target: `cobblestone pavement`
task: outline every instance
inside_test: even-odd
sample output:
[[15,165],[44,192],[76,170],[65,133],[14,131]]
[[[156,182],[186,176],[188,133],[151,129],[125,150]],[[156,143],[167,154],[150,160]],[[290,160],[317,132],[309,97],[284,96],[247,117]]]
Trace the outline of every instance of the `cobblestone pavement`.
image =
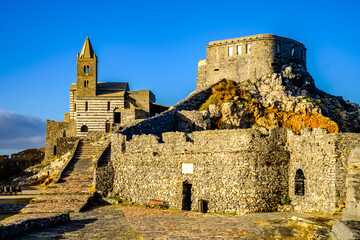
[[326,217],[322,215],[291,213],[282,213],[278,212],[251,214],[245,216],[221,214],[213,214],[209,213],[205,214],[174,210],[168,210],[146,209],[137,207],[125,206],[122,209],[126,217],[145,239],[264,239],[268,240],[275,239],[311,239],[316,228],[328,228],[335,223],[335,221],[339,216]]
[[96,207],[86,212],[71,215],[71,222],[42,230],[36,230],[22,235],[13,239],[27,239],[32,240],[45,239],[72,239],[80,240],[84,239],[88,240],[97,239],[143,239],[139,233],[132,227],[125,217],[119,205],[113,205],[107,206]]
[[143,209],[144,207],[123,206],[119,205],[95,207],[88,212],[71,215],[72,222],[39,231],[39,230],[20,236],[16,239],[103,239],[216,239],[264,239],[268,240],[275,239],[311,239],[316,228],[329,228],[341,216],[329,216],[309,214],[291,213],[266,213],[252,214],[244,216],[221,214],[204,214],[193,212],[174,210]]

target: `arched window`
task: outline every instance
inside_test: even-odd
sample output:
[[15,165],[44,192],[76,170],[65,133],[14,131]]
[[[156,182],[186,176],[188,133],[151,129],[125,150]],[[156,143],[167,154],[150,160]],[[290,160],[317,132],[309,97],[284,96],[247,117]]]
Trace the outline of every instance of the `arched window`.
[[88,132],[88,127],[85,125],[84,124],[81,128],[81,132]]
[[85,102],[85,111],[88,111],[88,102]]
[[87,65],[86,68],[86,73],[89,73],[89,65]]
[[111,101],[108,101],[107,104],[107,111],[110,111],[110,105],[111,107],[110,102]]
[[299,168],[296,172],[295,179],[295,195],[302,196],[304,196],[305,192],[305,186],[304,182],[305,178],[303,171],[300,169]]

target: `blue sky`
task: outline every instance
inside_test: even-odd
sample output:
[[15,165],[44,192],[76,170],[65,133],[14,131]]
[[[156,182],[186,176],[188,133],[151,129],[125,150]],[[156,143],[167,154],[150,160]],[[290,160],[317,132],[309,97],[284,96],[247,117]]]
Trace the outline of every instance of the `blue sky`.
[[[1,1],[0,12],[0,109],[0,154],[30,146],[19,144],[5,145],[1,143],[12,137],[7,134],[2,134],[8,127],[9,116],[40,121],[37,135],[43,139],[31,142],[35,148],[44,145],[44,119],[63,120],[63,114],[69,110],[69,84],[76,82],[76,55],[80,50],[87,35],[89,35],[95,52],[99,58],[99,81],[128,81],[132,90],[149,89],[155,93],[158,103],[172,105],[184,98],[195,89],[198,60],[206,58],[206,45],[211,41],[264,33],[271,33],[295,39],[304,43],[308,50],[307,55],[308,70],[313,75],[317,88],[360,104],[359,88],[360,52],[359,42],[360,36],[360,1],[354,1],[178,1],[57,1],[53,0],[41,1]],[[14,126],[14,137],[24,138],[19,127]]]

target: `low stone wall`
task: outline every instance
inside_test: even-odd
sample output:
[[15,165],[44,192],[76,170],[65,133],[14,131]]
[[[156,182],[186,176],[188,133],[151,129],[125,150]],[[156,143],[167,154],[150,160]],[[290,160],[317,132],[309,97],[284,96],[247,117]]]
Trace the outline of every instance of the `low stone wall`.
[[94,175],[94,180],[95,180],[94,184],[96,192],[97,192],[103,196],[104,196],[108,195],[106,194],[113,191],[114,173],[113,162],[112,164],[111,157],[111,147],[110,142],[99,158],[95,170]]
[[[341,133],[337,134],[329,133],[324,129],[318,128],[312,131],[309,129],[304,129],[300,136],[290,131],[288,133],[288,147],[290,154],[289,179],[289,195],[295,210],[298,211],[335,212],[344,203],[346,196],[346,189],[345,184],[347,163],[348,157],[350,153],[360,141],[360,135],[353,133]],[[301,170],[304,174],[305,179],[304,182],[305,190],[303,196],[295,194],[295,178],[297,170]]]
[[44,216],[42,217],[38,216],[37,218],[29,219],[24,219],[13,222],[2,224],[2,222],[0,222],[0,239],[9,239],[14,236],[22,233],[28,231],[39,228],[43,228],[51,226],[56,224],[68,222],[70,221],[70,217],[68,213],[64,214],[52,214],[49,216]]
[[353,220],[360,221],[360,146],[353,150],[349,157],[346,181],[347,196],[346,197],[346,206],[343,212],[343,220]]
[[[212,92],[212,86],[216,84],[214,84],[208,88],[202,91],[197,92],[192,94],[172,107],[168,110],[156,116],[145,120],[128,127],[120,131],[121,134],[126,135],[128,140],[132,138],[133,135],[152,134],[161,137],[162,133],[176,131],[177,129],[178,112],[184,110],[188,111],[195,110],[199,104],[203,102],[209,97]],[[179,116],[182,117],[182,115]]]
[[[111,155],[115,169],[114,190],[121,198],[143,204],[152,199],[158,199],[167,201],[171,207],[180,209],[184,208],[184,201],[191,200],[191,209],[197,209],[197,201],[204,198],[208,203],[208,211],[213,212],[221,211],[243,213],[275,210],[282,197],[288,195],[288,182],[287,175],[289,154],[284,148],[286,140],[286,135],[284,129],[276,129],[268,136],[263,136],[255,130],[248,129],[244,130],[221,130],[194,132],[191,138],[180,132],[173,132],[163,133],[162,139],[153,135],[133,136],[133,140],[125,141],[125,136],[118,134],[112,134],[112,151]],[[184,195],[184,186],[189,187],[191,183],[191,189]]]
[[333,240],[355,240],[360,239],[360,222],[358,221],[339,221],[332,227],[331,238]]

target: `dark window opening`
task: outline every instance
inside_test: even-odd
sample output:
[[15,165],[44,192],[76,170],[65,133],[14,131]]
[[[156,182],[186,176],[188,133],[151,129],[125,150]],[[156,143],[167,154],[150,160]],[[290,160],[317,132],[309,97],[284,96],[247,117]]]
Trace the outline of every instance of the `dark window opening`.
[[108,101],[107,104],[107,111],[110,111],[110,101]]
[[214,71],[219,71],[219,69],[214,69]]
[[66,137],[66,131],[63,132],[63,137]]
[[114,111],[114,123],[115,123],[117,124],[121,122],[121,113],[119,108],[115,108]]
[[304,182],[305,178],[303,171],[300,169],[298,169],[295,176],[295,195],[302,196],[304,196],[305,192],[305,186]]
[[83,69],[84,73],[86,73],[86,66],[84,64]]
[[74,105],[74,111],[76,112],[77,111],[76,106],[76,102]]
[[53,149],[53,155],[56,155],[57,153],[56,144]]
[[85,125],[84,124],[81,128],[81,132],[88,132],[88,127]]
[[183,183],[182,200],[182,210],[191,211],[191,199],[192,191],[191,193],[192,186],[193,185],[186,182]]
[[89,81],[88,80],[84,80],[84,86],[85,88],[89,86]]
[[281,51],[281,45],[279,44],[277,44],[277,53],[280,53]]
[[110,131],[110,126],[111,126],[109,121],[106,121],[105,124],[105,129],[106,131],[104,132],[109,133]]
[[85,102],[85,111],[88,111],[88,102]]

